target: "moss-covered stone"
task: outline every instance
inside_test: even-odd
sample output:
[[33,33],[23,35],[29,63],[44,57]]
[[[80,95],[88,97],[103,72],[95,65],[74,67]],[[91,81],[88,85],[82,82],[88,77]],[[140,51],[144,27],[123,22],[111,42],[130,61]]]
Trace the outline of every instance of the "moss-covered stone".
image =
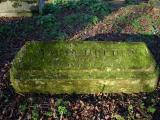
[[96,42],[90,41],[68,42],[27,42],[19,52],[13,61],[12,66],[10,71],[10,75],[11,81],[13,86],[17,92],[27,92],[59,94],[62,93],[75,93],[80,94],[80,93],[115,92],[124,92],[129,93],[146,92],[154,90],[157,81],[158,73],[156,68],[156,64],[152,56],[145,43],[130,43]]

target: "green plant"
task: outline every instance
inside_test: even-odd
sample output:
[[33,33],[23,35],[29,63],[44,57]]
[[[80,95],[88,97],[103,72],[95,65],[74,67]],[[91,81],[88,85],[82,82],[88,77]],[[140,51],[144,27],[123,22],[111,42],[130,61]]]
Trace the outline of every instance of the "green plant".
[[52,116],[53,112],[52,111],[48,111],[44,114],[49,117]]
[[92,15],[85,14],[87,15],[82,16],[82,24],[86,25],[84,26],[88,25],[92,25],[96,24],[99,20],[100,19],[96,16]]
[[38,120],[39,116],[38,107],[35,105],[34,104],[32,111],[32,120]]
[[145,104],[143,103],[141,103],[140,106],[141,109],[144,109],[145,108]]
[[60,119],[62,120],[63,116],[63,115],[67,113],[67,110],[65,106],[58,106],[58,111],[60,115]]
[[67,114],[68,112],[66,107],[68,103],[68,101],[63,101],[62,99],[58,99],[56,103],[58,107],[58,112],[60,116],[60,120],[62,120],[64,114]]
[[102,2],[98,2],[94,4],[89,7],[90,8],[89,12],[90,10],[92,14],[94,15],[101,16],[99,17],[106,15],[107,15],[111,12],[111,8],[110,8],[109,4],[107,4],[101,1]]
[[148,112],[153,114],[156,110],[157,109],[153,106],[149,106],[147,109]]
[[80,9],[80,5],[79,7],[75,1],[68,1],[68,3],[64,5],[64,7],[70,10],[74,10],[75,11]]
[[44,16],[41,16],[37,18],[37,24],[41,27],[42,27],[43,32],[45,36],[49,37],[53,37],[57,39],[65,39],[67,37],[67,33],[66,35],[65,33],[60,31],[61,29],[61,23],[52,15],[48,15]]
[[54,35],[56,39],[60,40],[64,40],[68,37],[67,33],[59,31],[57,33],[56,31]]
[[144,14],[140,16],[141,17],[136,18],[131,21],[131,25],[132,25],[136,32],[143,34],[152,35],[157,33],[157,31],[154,26],[152,16],[151,16],[147,14]]
[[114,119],[115,118],[117,120],[125,120],[124,117],[120,116],[122,115],[116,114],[112,114],[112,117],[110,118]]
[[43,10],[43,15],[52,14],[60,14],[62,8],[58,5],[54,4],[49,3],[51,4],[46,4],[46,5]]
[[89,20],[89,24],[90,23],[94,25],[97,23],[98,23],[99,19],[97,16],[90,16]]
[[27,109],[27,104],[25,102],[23,105],[22,103],[19,107],[20,112],[24,113]]
[[129,113],[133,113],[133,106],[131,105],[129,105],[128,108]]
[[160,17],[156,20],[154,20],[153,25],[154,23],[155,33],[158,35],[160,35]]
[[66,26],[71,29],[75,29],[73,28],[78,26],[76,25],[80,26],[78,25],[85,27],[88,25],[92,25],[96,24],[99,20],[100,19],[96,16],[87,14],[83,14],[79,13],[80,14],[74,14],[67,16],[64,17],[64,22],[65,26]]
[[22,31],[23,35],[24,35],[33,31],[34,31],[34,26],[29,24],[20,24],[20,26],[19,24],[17,28],[20,29],[24,30]]
[[64,18],[64,23],[67,25],[72,26],[76,23],[77,23],[81,22],[82,18],[83,15],[81,14],[74,14],[66,16]]
[[[110,13],[111,11],[110,7],[108,3],[103,1],[104,0],[77,0],[73,1],[69,0],[53,0],[51,3],[47,4],[43,10],[43,15],[45,16],[41,16],[39,17],[37,22],[42,28],[45,37],[46,36],[51,38],[60,39],[66,39],[68,36],[69,35],[73,33],[74,29],[78,28],[77,27],[77,25],[79,29],[83,29],[85,27],[96,24],[102,17]],[[65,11],[65,15],[64,13]]]
[[160,0],[149,0],[149,2],[148,3],[153,6],[157,4],[159,1],[160,3]]
[[54,26],[57,22],[55,17],[51,15],[48,15],[44,16],[39,16],[37,19],[37,24],[42,26],[46,28],[50,28],[54,27]]
[[117,33],[120,33],[122,31],[123,27],[123,25],[130,23],[129,22],[127,19],[128,16],[126,15],[124,16],[118,16],[116,20],[113,22],[113,26],[116,30]]
[[77,2],[77,6],[78,5],[82,7],[85,7],[90,6],[98,2],[101,2],[101,0],[80,0]]
[[1,25],[0,23],[0,38],[4,36],[2,35],[6,36],[4,35],[11,34],[9,32],[11,28],[11,27],[7,25]]
[[133,106],[131,105],[128,106],[128,111],[129,115],[128,116],[128,120],[129,120],[132,119],[130,120],[134,119],[134,117],[133,112],[134,114]]
[[140,21],[136,19],[131,22],[131,23],[133,27],[137,30],[141,29],[141,27],[139,22]]
[[58,106],[58,111],[60,115],[66,114],[67,112],[67,110],[65,106]]

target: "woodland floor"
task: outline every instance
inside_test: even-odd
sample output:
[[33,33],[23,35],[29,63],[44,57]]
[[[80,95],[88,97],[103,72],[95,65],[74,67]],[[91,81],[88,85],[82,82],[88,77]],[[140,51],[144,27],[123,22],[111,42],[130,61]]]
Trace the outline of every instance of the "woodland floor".
[[[136,42],[140,41],[145,42],[153,55],[159,67],[160,63],[159,57],[160,53],[160,10],[156,10],[152,7],[147,5],[130,5],[117,9],[113,10],[111,13],[105,16],[98,21],[96,19],[92,21],[93,23],[92,25],[88,25],[84,27],[84,24],[76,23],[73,26],[61,25],[61,30],[58,35],[56,30],[51,32],[54,33],[47,35],[47,29],[45,32],[43,25],[39,25],[37,22],[37,17],[25,18],[27,17],[15,18],[9,18],[1,17],[0,20],[0,120],[13,120],[32,119],[36,120],[39,119],[43,120],[48,119],[50,120],[53,119],[57,120],[60,119],[60,108],[65,108],[67,112],[64,112],[63,119],[66,120],[124,120],[160,120],[160,86],[158,83],[156,88],[154,92],[148,93],[127,94],[123,93],[105,94],[99,93],[92,95],[78,95],[74,94],[70,95],[65,94],[63,95],[55,95],[31,94],[24,94],[16,93],[10,85],[10,81],[8,77],[7,77],[11,63],[15,55],[24,44],[29,40],[54,40],[58,39],[71,40],[91,40],[116,41]],[[64,14],[69,14],[73,11],[68,11]],[[62,13],[61,16],[65,16]],[[73,21],[69,21],[70,23]]]

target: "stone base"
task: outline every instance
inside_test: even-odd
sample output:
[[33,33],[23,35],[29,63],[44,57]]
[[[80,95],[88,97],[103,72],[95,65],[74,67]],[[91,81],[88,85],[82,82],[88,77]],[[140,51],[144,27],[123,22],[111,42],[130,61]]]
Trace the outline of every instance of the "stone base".
[[22,12],[20,13],[0,13],[0,17],[31,17],[33,14],[29,12],[23,12],[25,13]]

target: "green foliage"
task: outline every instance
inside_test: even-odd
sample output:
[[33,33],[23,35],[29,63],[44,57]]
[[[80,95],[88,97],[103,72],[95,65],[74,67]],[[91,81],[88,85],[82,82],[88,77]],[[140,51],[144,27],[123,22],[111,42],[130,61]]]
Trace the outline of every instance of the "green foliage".
[[[84,14],[73,14],[71,15],[65,16],[64,19],[64,24],[71,26],[78,24],[83,23],[84,18]],[[80,19],[77,19],[78,18]]]
[[61,1],[55,0],[57,1],[53,0],[55,1],[51,3],[46,5],[43,11],[44,16],[46,14],[51,14],[56,15],[61,14],[68,11],[68,10],[72,10],[72,12],[76,13],[74,14],[83,13],[93,15],[95,15],[99,17],[104,17],[102,16],[107,15],[111,12],[111,8],[108,3],[101,0],[83,0],[73,1],[59,0]]
[[[42,25],[45,29],[44,32],[47,36],[51,36],[58,39],[64,39],[68,37],[69,33],[68,29],[73,31],[73,30],[77,28],[77,26],[82,29],[88,26],[96,24],[101,19],[106,15],[108,15],[111,11],[111,9],[108,3],[103,1],[104,0],[79,0],[75,1],[65,0],[53,0],[52,2],[46,5],[43,11],[43,17],[42,15],[39,21],[38,19],[38,24]],[[64,28],[67,28],[67,30],[64,30]]]
[[44,16],[42,16],[38,17],[37,25],[38,23],[38,25],[42,25],[43,27],[50,28],[54,27],[57,22],[54,16],[48,15]]
[[147,109],[148,112],[153,114],[156,110],[157,109],[153,106],[149,106]]
[[1,25],[0,28],[0,34],[4,33],[8,33],[6,32],[11,28],[9,26],[5,25]]
[[43,11],[43,15],[50,14],[60,14],[61,10],[61,7],[57,5],[49,4],[48,4],[44,7]]
[[35,104],[32,109],[32,120],[38,120],[39,118],[39,113],[38,108]]
[[90,6],[90,10],[92,14],[99,16],[103,16],[108,15],[111,11],[111,10],[109,6],[110,5],[103,2],[98,2]]
[[24,113],[27,109],[27,104],[25,102],[24,104],[20,104],[19,109],[20,111]]
[[[126,30],[130,29],[136,33],[143,35],[141,36],[146,35],[158,35],[160,34],[160,30],[158,29],[160,25],[159,19],[157,19],[155,20],[152,15],[145,13],[138,14],[130,13],[130,8],[123,11],[127,11],[122,15],[118,16],[117,17],[115,21],[113,21],[113,26],[115,31],[118,33],[124,32],[123,30],[125,29]],[[137,6],[132,6],[135,10],[136,8],[139,9],[143,9],[141,10],[148,8],[149,8],[151,7],[147,4],[143,4],[145,3],[141,4]]]
[[62,103],[63,105],[63,100],[62,99],[58,99],[56,102],[57,106],[61,105]]
[[149,0],[149,2],[148,3],[153,6],[155,6],[159,1],[160,3],[160,0]]
[[125,120],[124,117],[118,114],[114,114],[116,115],[112,114],[112,119],[121,120]]
[[137,20],[133,20],[132,22],[132,26],[137,30],[141,29],[141,27],[139,21],[140,20],[135,19]]
[[11,27],[7,25],[3,25],[5,24],[1,25],[0,23],[0,38],[4,38],[3,37],[10,34],[10,31]]
[[128,120],[130,120],[134,119],[134,113],[133,115],[134,112],[133,105],[129,105],[128,108]]
[[63,99],[58,99],[56,103],[58,108],[58,112],[60,116],[64,116],[63,115],[68,113],[66,106],[67,106],[68,102],[66,101],[61,100]]
[[131,105],[128,106],[128,111],[129,113],[133,113],[133,106]]
[[155,28],[153,22],[154,24],[152,17],[152,16],[145,14],[141,15],[140,17],[136,18],[131,21],[131,24],[133,27],[138,33],[150,35],[158,33],[157,32],[157,30]]
[[53,112],[52,111],[48,111],[44,114],[49,117],[52,116]]
[[74,28],[75,27],[79,24],[82,26],[92,25],[97,23],[99,20],[97,16],[90,15],[86,14],[71,14],[73,15],[66,16],[64,19],[64,23],[65,25],[71,27],[69,28]]
[[99,19],[97,16],[91,16],[90,15],[89,20],[91,24],[95,24],[98,23]]
[[120,33],[122,31],[123,27],[122,26],[124,23],[125,21],[125,24],[128,24],[129,21],[127,19],[127,15],[125,16],[118,16],[116,20],[114,21],[113,25],[117,32],[118,33]]
[[65,39],[67,36],[67,34],[63,32],[61,32],[61,23],[52,15],[46,15],[44,16],[39,16],[37,19],[37,24],[42,28],[44,35],[46,35],[48,37],[53,37],[57,39]]
[[141,109],[144,109],[145,108],[145,104],[143,103],[141,103],[140,106]]
[[159,36],[160,38],[160,16],[156,21],[155,19],[153,23],[154,27],[154,30],[155,34]]
[[58,111],[60,115],[66,114],[67,112],[67,110],[65,106],[58,106]]
[[160,26],[160,16],[158,19],[154,21],[154,24]]

